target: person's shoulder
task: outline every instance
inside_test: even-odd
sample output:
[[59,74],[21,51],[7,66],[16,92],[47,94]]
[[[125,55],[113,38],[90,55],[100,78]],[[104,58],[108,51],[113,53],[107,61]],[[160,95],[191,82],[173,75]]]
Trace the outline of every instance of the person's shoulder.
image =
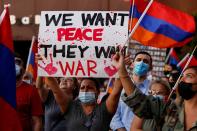
[[153,81],[151,80],[147,78],[147,79],[144,80],[144,83],[149,84]]
[[32,85],[25,82],[21,82],[23,83],[20,85],[20,88],[23,88],[23,90],[30,91],[30,92],[37,91],[36,87]]
[[31,85],[23,81],[22,81],[21,85],[18,87],[23,88],[33,88],[33,85]]

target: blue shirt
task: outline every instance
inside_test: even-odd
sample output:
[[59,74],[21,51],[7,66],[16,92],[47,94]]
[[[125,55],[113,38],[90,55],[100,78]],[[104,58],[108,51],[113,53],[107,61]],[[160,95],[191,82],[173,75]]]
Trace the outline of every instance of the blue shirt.
[[[131,122],[132,122],[134,115],[132,111],[122,100],[121,98],[119,101],[119,102],[117,110],[111,121],[110,126],[110,127],[112,130],[116,130],[120,128],[126,128],[127,131],[130,131]],[[146,79],[143,82],[137,85],[136,85],[143,93],[148,94],[149,87],[150,83],[150,80]]]

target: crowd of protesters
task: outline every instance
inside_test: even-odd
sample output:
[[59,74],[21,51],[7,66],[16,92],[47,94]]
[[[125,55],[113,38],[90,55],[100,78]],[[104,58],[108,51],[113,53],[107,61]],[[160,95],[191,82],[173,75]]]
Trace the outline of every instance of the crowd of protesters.
[[[36,83],[33,83],[30,75],[24,71],[24,63],[20,56],[15,56],[17,95],[17,110],[23,130],[24,131],[111,131],[137,131],[141,130],[148,131],[197,131],[197,66],[188,67],[184,72],[175,91],[170,95],[171,90],[180,75],[180,71],[174,67],[164,72],[166,77],[158,78],[155,80],[148,79],[148,75],[152,68],[152,56],[148,53],[143,51],[135,54],[134,59],[131,59],[129,55],[127,57],[117,52],[113,57],[113,64],[118,70],[119,78],[113,79],[113,89],[109,93],[108,91],[105,80],[97,78],[75,78],[67,77],[63,78],[49,77],[37,77]],[[132,71],[131,76],[127,71],[126,66],[130,67]],[[99,97],[101,93],[103,97]]]

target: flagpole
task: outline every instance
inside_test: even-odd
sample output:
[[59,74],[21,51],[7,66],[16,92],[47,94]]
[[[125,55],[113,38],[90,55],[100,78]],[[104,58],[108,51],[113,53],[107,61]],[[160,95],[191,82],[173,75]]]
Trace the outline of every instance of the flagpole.
[[[132,7],[131,18],[130,19],[132,20],[129,20],[129,34],[130,34],[130,31],[132,27],[133,15],[134,10],[133,12],[134,8],[135,0],[132,0]],[[129,46],[129,41],[128,40],[125,42],[127,43],[127,47],[130,47]],[[129,49],[130,48],[128,48],[126,53],[128,53]],[[129,36],[131,35],[128,35],[128,38],[126,38],[129,39]]]
[[[151,0],[146,7],[144,11],[140,17],[138,21],[132,30],[127,39],[123,45],[122,47],[124,47],[128,42],[129,44],[129,41],[132,36],[141,22],[143,19],[148,10],[152,4],[153,2],[153,0]],[[109,86],[110,82],[111,84],[112,78],[112,76],[109,80],[108,85],[106,91],[108,90]],[[123,48],[119,51],[121,52]]]
[[4,10],[3,11],[0,15],[0,24],[1,24],[4,17],[6,13],[6,8],[8,8],[12,5],[8,4],[5,4],[4,6]]
[[28,66],[30,62],[31,54],[34,42],[35,42],[35,36],[32,36],[31,46],[30,47],[27,61],[26,68],[26,72],[28,70]]
[[173,49],[174,48],[170,48],[170,50],[167,56],[166,57],[165,62],[166,64],[169,58],[171,53],[172,53]]
[[132,10],[129,22],[129,34],[132,27],[133,15],[134,10],[133,12],[134,8],[135,0],[132,0]]
[[197,47],[197,44],[194,48],[194,49],[191,54],[188,60],[183,69],[176,82],[173,88],[172,87],[172,91],[171,91],[169,96],[168,97],[168,101],[169,101],[173,93],[177,87],[181,78],[182,75],[185,70],[188,66],[191,61],[192,58],[195,51]]
[[187,58],[188,56],[189,58],[189,53],[187,53],[184,57],[177,65],[178,68]]
[[129,35],[127,40],[126,41],[123,45],[123,47],[127,44],[132,36],[135,32],[139,25],[143,19],[148,10],[152,4],[153,2],[153,0],[151,0],[148,4],[144,11],[140,17],[136,24]]

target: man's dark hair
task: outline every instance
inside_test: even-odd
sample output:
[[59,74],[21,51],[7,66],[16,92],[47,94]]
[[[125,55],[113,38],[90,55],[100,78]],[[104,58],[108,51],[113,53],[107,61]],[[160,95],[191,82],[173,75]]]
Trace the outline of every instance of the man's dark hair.
[[[23,58],[20,54],[16,53],[14,53],[15,58],[19,58],[18,63],[18,64],[23,66],[24,69],[25,67],[25,66]],[[15,61],[16,61],[16,60],[15,59]]]
[[85,80],[90,80],[94,82],[97,90],[98,91],[100,92],[100,84],[98,80],[99,79],[93,78],[89,77],[91,78],[83,78],[82,81]]
[[197,66],[191,66],[187,67],[184,71],[189,70],[187,69],[191,69],[195,70],[195,73],[197,73]]

